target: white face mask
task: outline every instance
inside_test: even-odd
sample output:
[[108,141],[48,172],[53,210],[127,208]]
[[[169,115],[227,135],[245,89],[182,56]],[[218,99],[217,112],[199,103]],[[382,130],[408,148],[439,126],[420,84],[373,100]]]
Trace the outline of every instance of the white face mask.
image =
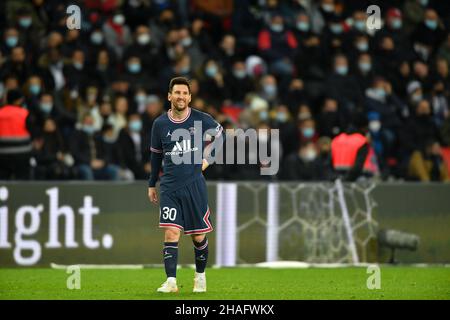
[[142,34],[137,37],[137,42],[142,45],[144,45],[148,44],[151,40],[151,36],[148,34]]
[[125,17],[121,14],[118,14],[114,16],[113,21],[115,24],[119,25],[123,25],[125,21]]
[[373,132],[378,132],[380,130],[381,126],[381,122],[378,120],[374,120],[369,122],[369,130]]
[[316,159],[317,154],[315,150],[310,148],[311,149],[306,150],[301,158],[305,161],[310,162]]

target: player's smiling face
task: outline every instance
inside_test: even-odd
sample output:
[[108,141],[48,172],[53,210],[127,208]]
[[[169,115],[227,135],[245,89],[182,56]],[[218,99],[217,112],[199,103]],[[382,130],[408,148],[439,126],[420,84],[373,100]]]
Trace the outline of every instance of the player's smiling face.
[[172,92],[168,94],[168,99],[171,103],[171,106],[175,108],[177,111],[181,111],[185,110],[188,106],[191,100],[191,94],[190,94],[188,86],[183,84],[177,84],[172,87]]

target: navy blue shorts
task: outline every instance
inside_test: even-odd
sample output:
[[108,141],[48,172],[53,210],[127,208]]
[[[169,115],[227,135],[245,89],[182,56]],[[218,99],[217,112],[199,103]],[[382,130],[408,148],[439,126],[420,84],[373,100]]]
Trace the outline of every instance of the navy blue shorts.
[[172,192],[167,192],[161,193],[160,210],[160,227],[174,227],[184,231],[184,234],[201,234],[211,232],[213,228],[210,218],[210,213],[207,198],[207,188],[204,178],[202,177],[183,187]]

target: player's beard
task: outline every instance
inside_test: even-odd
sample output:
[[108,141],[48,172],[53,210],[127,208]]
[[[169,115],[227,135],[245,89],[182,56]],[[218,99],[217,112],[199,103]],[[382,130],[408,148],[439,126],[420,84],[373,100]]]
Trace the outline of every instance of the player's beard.
[[172,105],[173,109],[179,113],[181,113],[187,109],[188,108],[188,104],[186,100],[180,99],[176,101]]

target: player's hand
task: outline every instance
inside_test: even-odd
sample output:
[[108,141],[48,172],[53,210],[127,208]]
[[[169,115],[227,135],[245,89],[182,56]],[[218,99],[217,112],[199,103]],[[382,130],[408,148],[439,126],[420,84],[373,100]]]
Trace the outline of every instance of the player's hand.
[[203,159],[202,164],[202,171],[204,171],[209,165],[209,163],[205,160],[207,159]]
[[156,204],[158,203],[158,199],[157,192],[155,187],[149,187],[148,190],[148,195],[150,202],[154,203],[152,204]]

